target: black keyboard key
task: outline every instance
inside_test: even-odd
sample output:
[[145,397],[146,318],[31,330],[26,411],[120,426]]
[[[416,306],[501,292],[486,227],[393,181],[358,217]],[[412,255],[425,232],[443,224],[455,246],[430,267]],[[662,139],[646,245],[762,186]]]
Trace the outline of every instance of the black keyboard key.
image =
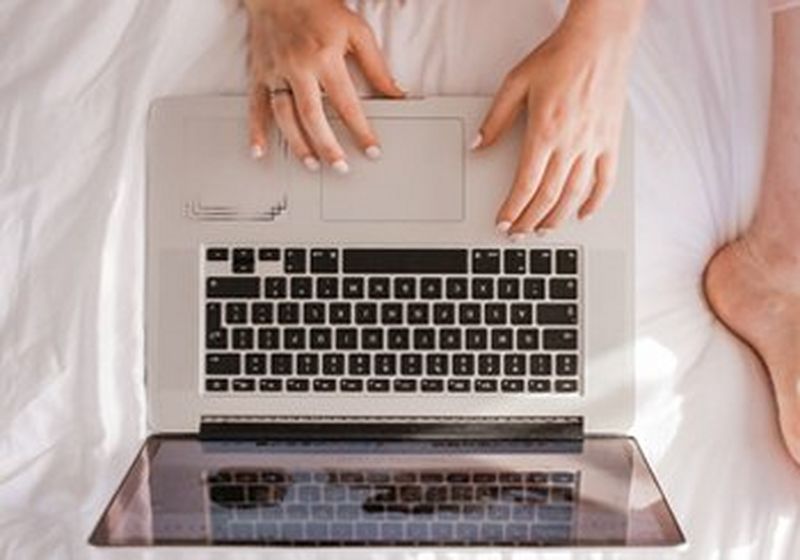
[[475,380],[474,385],[476,392],[497,392],[498,384],[496,379],[490,379],[484,378]]
[[340,382],[340,390],[343,392],[359,392],[363,391],[364,384],[362,379],[342,379]]
[[316,294],[318,299],[337,299],[339,294],[339,282],[337,277],[322,276],[316,279]]
[[539,346],[539,334],[537,329],[533,328],[521,328],[517,330],[517,350],[537,350]]
[[309,342],[311,350],[328,350],[332,348],[332,331],[328,328],[312,328],[309,333]]
[[358,331],[354,328],[337,328],[335,332],[336,350],[353,350],[358,348]]
[[263,392],[278,392],[282,391],[283,387],[283,379],[268,378],[266,379],[259,379],[259,390]]
[[480,354],[478,357],[478,375],[495,376],[500,374],[501,356],[498,354]]
[[470,328],[465,330],[466,349],[471,350],[483,350],[487,348],[487,341],[488,337],[487,330],[483,328]]
[[425,303],[409,303],[407,307],[407,323],[416,325],[423,324],[428,324],[429,320],[429,304]]
[[284,338],[283,343],[283,347],[288,350],[304,350],[306,347],[306,330],[302,328],[288,328],[283,331]]
[[455,305],[450,303],[438,303],[433,305],[433,323],[439,325],[450,325],[455,324]]
[[494,295],[494,279],[490,277],[477,277],[472,279],[472,299],[493,299]]
[[436,338],[434,329],[426,328],[415,328],[413,331],[413,344],[415,350],[430,350],[435,349],[435,344]]
[[513,349],[513,330],[505,328],[496,328],[491,330],[491,348],[494,350],[509,350]]
[[210,302],[206,304],[206,328],[208,331],[222,328],[222,305],[217,302]]
[[548,354],[532,354],[530,357],[530,374],[537,376],[548,376],[552,374],[552,356]]
[[247,312],[247,304],[243,303],[228,303],[225,307],[225,319],[228,324],[243,324],[247,322],[248,313]]
[[208,277],[206,283],[206,296],[209,298],[234,298],[243,299],[256,298],[260,297],[260,280],[256,277]]
[[498,298],[505,300],[515,300],[520,298],[520,280],[515,277],[510,278],[500,278],[498,281]]
[[543,278],[526,278],[523,282],[523,291],[524,299],[529,300],[537,300],[544,299],[545,293],[545,283]]
[[460,354],[453,354],[452,359],[452,374],[461,376],[468,375],[473,375],[475,372],[475,358],[474,354],[458,353]]
[[423,359],[421,354],[401,354],[400,359],[400,375],[410,375],[414,376],[423,374]]
[[366,328],[361,331],[361,348],[367,350],[378,350],[383,349],[384,345],[383,329],[375,328]]
[[277,312],[279,324],[284,325],[298,324],[300,321],[300,308],[298,303],[292,302],[282,302],[278,304]]
[[398,277],[394,279],[394,297],[397,299],[414,299],[416,296],[416,279],[412,277]]
[[410,346],[410,334],[408,329],[404,328],[390,328],[387,333],[387,345],[390,350],[407,350]]
[[255,272],[255,250],[248,248],[236,248],[233,250],[232,271],[235,273],[251,274]]
[[451,278],[447,278],[445,282],[445,290],[447,299],[466,299],[468,296],[468,282],[466,278],[460,277],[455,277]]
[[352,308],[350,303],[329,303],[329,322],[332,324],[350,324],[352,319]]
[[206,380],[205,387],[206,391],[213,392],[224,392],[228,390],[229,384],[228,379],[222,378],[210,378]]
[[577,380],[573,379],[557,379],[555,382],[555,388],[556,392],[577,392],[578,388]]
[[345,354],[339,354],[327,353],[322,355],[322,371],[323,375],[343,375],[345,370]]
[[510,392],[515,393],[524,391],[524,381],[521,379],[502,379],[500,386],[502,392]]
[[255,390],[255,379],[240,379],[232,379],[232,387],[233,391],[240,392],[251,392]]
[[223,350],[228,348],[228,330],[223,328],[208,330],[206,332],[206,348],[212,350]]
[[447,383],[447,388],[449,392],[461,393],[465,392],[469,392],[471,387],[471,382],[469,379],[459,378],[457,379],[449,379]]
[[280,261],[280,250],[276,248],[260,248],[258,251],[258,259],[261,261]]
[[370,360],[370,354],[350,354],[348,357],[348,373],[351,375],[368,375],[371,373]]
[[577,299],[577,280],[573,278],[551,278],[549,282],[549,297],[553,300],[572,300]]
[[556,272],[559,274],[577,274],[578,265],[577,261],[578,259],[577,250],[571,249],[560,249],[556,251]]
[[[382,393],[389,392],[390,388],[390,379],[379,379],[373,378],[367,380],[367,392],[380,392]],[[367,503],[363,506],[367,508]]]
[[577,323],[578,308],[576,304],[547,304],[543,303],[537,305],[537,322],[541,325],[573,325]]
[[319,378],[313,380],[313,390],[317,392],[334,392],[336,389],[336,379],[329,379]]
[[205,356],[206,374],[213,375],[239,375],[241,372],[241,356],[238,354],[212,353]]
[[263,375],[267,373],[267,363],[266,354],[256,353],[250,353],[245,355],[245,374],[252,375]]
[[264,296],[267,299],[282,299],[287,297],[287,283],[285,277],[277,277],[273,276],[264,278],[265,291]]
[[524,274],[526,271],[526,259],[525,250],[521,249],[506,249],[503,254],[504,266],[504,274]]
[[460,350],[462,347],[461,329],[454,329],[446,328],[439,331],[439,348],[443,350]]
[[501,303],[489,303],[485,305],[484,314],[484,320],[486,324],[495,325],[502,325],[507,323],[507,309],[505,304]]
[[231,333],[231,344],[233,349],[242,350],[252,349],[254,346],[254,333],[252,328],[234,328]]
[[496,249],[476,249],[472,251],[472,272],[475,274],[498,274],[500,271],[500,251]]
[[293,373],[292,368],[292,355],[287,353],[275,353],[270,355],[270,372],[274,375],[288,375]]
[[393,354],[380,353],[375,355],[374,360],[374,374],[390,376],[396,375],[397,371],[397,356]]
[[444,381],[441,379],[422,379],[420,383],[420,387],[422,392],[442,392],[444,389]]
[[310,267],[312,273],[327,273],[334,274],[338,272],[338,257],[339,251],[336,249],[312,249],[310,256]]
[[390,280],[386,277],[372,277],[368,279],[368,297],[371,299],[386,299],[390,297]]
[[377,305],[373,303],[358,303],[355,307],[355,320],[356,324],[377,324]]
[[325,305],[322,303],[314,302],[312,303],[308,302],[303,305],[303,320],[305,324],[325,324]]
[[548,379],[529,379],[528,382],[528,388],[529,392],[534,392],[538,393],[549,392],[551,391],[551,381]]
[[289,392],[308,392],[310,387],[310,383],[309,379],[297,378],[291,378],[286,380],[286,390]]
[[319,358],[318,354],[304,353],[299,353],[296,357],[296,370],[298,375],[317,375],[319,372]]
[[471,303],[461,303],[459,306],[459,323],[463,325],[475,325],[481,323],[481,308],[479,304]]
[[276,328],[260,328],[258,331],[258,348],[265,350],[272,350],[280,348],[280,331]]
[[448,354],[426,354],[426,375],[443,376],[448,375],[449,370],[448,359]]
[[522,376],[526,374],[526,355],[522,354],[505,354],[503,357],[503,362],[504,374],[508,376]]
[[301,248],[288,248],[284,250],[284,272],[291,274],[305,274],[307,270],[306,263],[306,250]]
[[530,270],[531,274],[542,275],[548,275],[552,273],[552,251],[548,249],[535,249],[530,251],[529,255],[530,259]]
[[467,251],[458,249],[343,249],[344,273],[428,274],[467,273]]
[[345,277],[342,282],[342,294],[344,299],[363,299],[365,294],[364,289],[364,279],[361,277]]
[[226,248],[207,248],[206,253],[206,261],[227,261],[229,257],[229,250]]
[[395,392],[416,392],[417,388],[417,379],[409,379],[395,379],[393,382],[393,388]]
[[511,304],[510,311],[511,318],[510,320],[513,325],[533,325],[533,308],[532,304],[526,303],[515,303]]
[[578,345],[577,340],[577,329],[545,329],[543,332],[543,348],[547,350],[576,350]]
[[269,324],[273,322],[273,304],[265,302],[254,302],[251,307],[251,312],[252,322],[255,324]]
[[425,277],[420,280],[420,297],[423,299],[442,299],[442,279],[437,277]]
[[381,322],[384,324],[401,324],[403,321],[403,306],[399,303],[383,303],[381,306]]
[[577,375],[578,371],[578,354],[560,354],[556,356],[556,375],[571,376]]
[[313,293],[312,292],[313,288],[312,277],[301,276],[299,277],[292,277],[290,280],[290,294],[293,299],[308,299],[312,297]]

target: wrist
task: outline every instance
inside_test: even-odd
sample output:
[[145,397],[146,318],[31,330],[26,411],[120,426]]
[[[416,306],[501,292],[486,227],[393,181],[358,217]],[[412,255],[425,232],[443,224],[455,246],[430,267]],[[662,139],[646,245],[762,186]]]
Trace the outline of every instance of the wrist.
[[561,31],[580,34],[583,38],[599,47],[606,45],[612,45],[618,47],[632,46],[638,33],[645,6],[647,0],[571,0],[559,28]]

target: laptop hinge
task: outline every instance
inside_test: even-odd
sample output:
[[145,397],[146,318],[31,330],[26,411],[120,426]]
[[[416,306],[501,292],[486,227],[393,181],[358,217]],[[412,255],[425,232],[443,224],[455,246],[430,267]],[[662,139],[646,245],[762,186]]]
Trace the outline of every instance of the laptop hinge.
[[204,416],[201,421],[199,435],[201,440],[447,440],[451,439],[470,440],[576,440],[584,437],[584,424],[582,416],[479,417],[382,417],[378,418],[348,417],[242,416]]

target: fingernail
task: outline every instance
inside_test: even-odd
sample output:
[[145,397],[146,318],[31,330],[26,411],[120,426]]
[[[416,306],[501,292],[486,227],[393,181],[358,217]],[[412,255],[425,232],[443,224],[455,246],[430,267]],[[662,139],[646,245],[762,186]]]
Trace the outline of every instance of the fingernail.
[[333,162],[331,166],[336,172],[343,175],[349,173],[349,166],[345,160],[340,159]]
[[320,169],[320,163],[315,157],[311,156],[305,156],[302,161],[305,167],[310,171],[315,172]]
[[403,94],[406,95],[409,93],[409,89],[407,88],[399,82],[398,81],[394,81],[394,85],[398,90],[402,91]]
[[365,154],[369,159],[376,160],[382,156],[382,152],[379,146],[375,145],[370,145],[365,150]]
[[519,242],[520,241],[524,239],[525,235],[526,234],[520,233],[514,233],[509,236],[509,240],[513,243]]
[[252,159],[259,159],[265,155],[265,151],[262,145],[255,144],[251,146],[250,152]]
[[511,222],[507,221],[502,221],[496,224],[496,230],[498,233],[505,234],[509,230],[511,226]]
[[473,151],[477,149],[482,145],[483,141],[483,136],[479,131],[472,142],[469,147],[470,150]]

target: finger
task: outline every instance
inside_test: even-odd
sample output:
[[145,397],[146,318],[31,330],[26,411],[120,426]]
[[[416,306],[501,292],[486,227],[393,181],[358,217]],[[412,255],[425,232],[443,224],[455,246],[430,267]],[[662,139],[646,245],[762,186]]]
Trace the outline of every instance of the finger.
[[352,51],[356,58],[365,77],[377,91],[390,97],[402,97],[407,93],[398,86],[391,73],[374,35],[369,26],[360,20],[353,30],[350,38]]
[[320,88],[316,77],[311,74],[302,74],[290,78],[289,82],[292,88],[296,111],[303,129],[313,145],[317,154],[326,162],[338,172],[345,173],[349,170],[342,147],[337,140],[324,113]]
[[579,219],[584,219],[592,215],[605,201],[614,183],[616,176],[616,170],[617,162],[615,154],[607,152],[599,156],[596,161],[594,170],[595,176],[594,184],[588,197],[579,209],[578,214]]
[[535,194],[538,187],[547,168],[551,155],[551,150],[536,140],[533,134],[526,134],[521,151],[514,182],[509,193],[498,212],[496,222],[498,231],[506,232],[523,211]]
[[572,212],[577,201],[581,200],[584,194],[588,189],[588,184],[591,178],[591,166],[586,163],[586,155],[581,155],[573,164],[566,181],[562,192],[557,203],[536,227],[538,232],[545,233],[560,226],[564,221]]
[[311,171],[315,171],[319,169],[319,162],[315,156],[300,126],[294,107],[294,103],[291,95],[287,93],[271,95],[271,103],[272,111],[276,123],[293,154]]
[[512,124],[523,107],[525,99],[525,89],[517,84],[516,79],[508,76],[495,96],[488,112],[471,147],[475,149],[492,145]]
[[249,97],[249,132],[251,155],[255,158],[263,157],[268,147],[268,137],[269,123],[271,114],[269,100],[269,95],[267,89],[263,84],[253,83],[250,88]]
[[547,169],[535,194],[522,213],[512,225],[509,231],[513,234],[522,234],[531,233],[541,221],[556,205],[564,188],[565,182],[570,170],[570,166],[561,152],[554,150],[548,163]]
[[328,96],[328,100],[340,116],[342,120],[352,134],[360,148],[371,158],[376,158],[380,156],[380,151],[377,138],[362,110],[361,104],[351,78],[342,59],[321,76],[321,82]]

